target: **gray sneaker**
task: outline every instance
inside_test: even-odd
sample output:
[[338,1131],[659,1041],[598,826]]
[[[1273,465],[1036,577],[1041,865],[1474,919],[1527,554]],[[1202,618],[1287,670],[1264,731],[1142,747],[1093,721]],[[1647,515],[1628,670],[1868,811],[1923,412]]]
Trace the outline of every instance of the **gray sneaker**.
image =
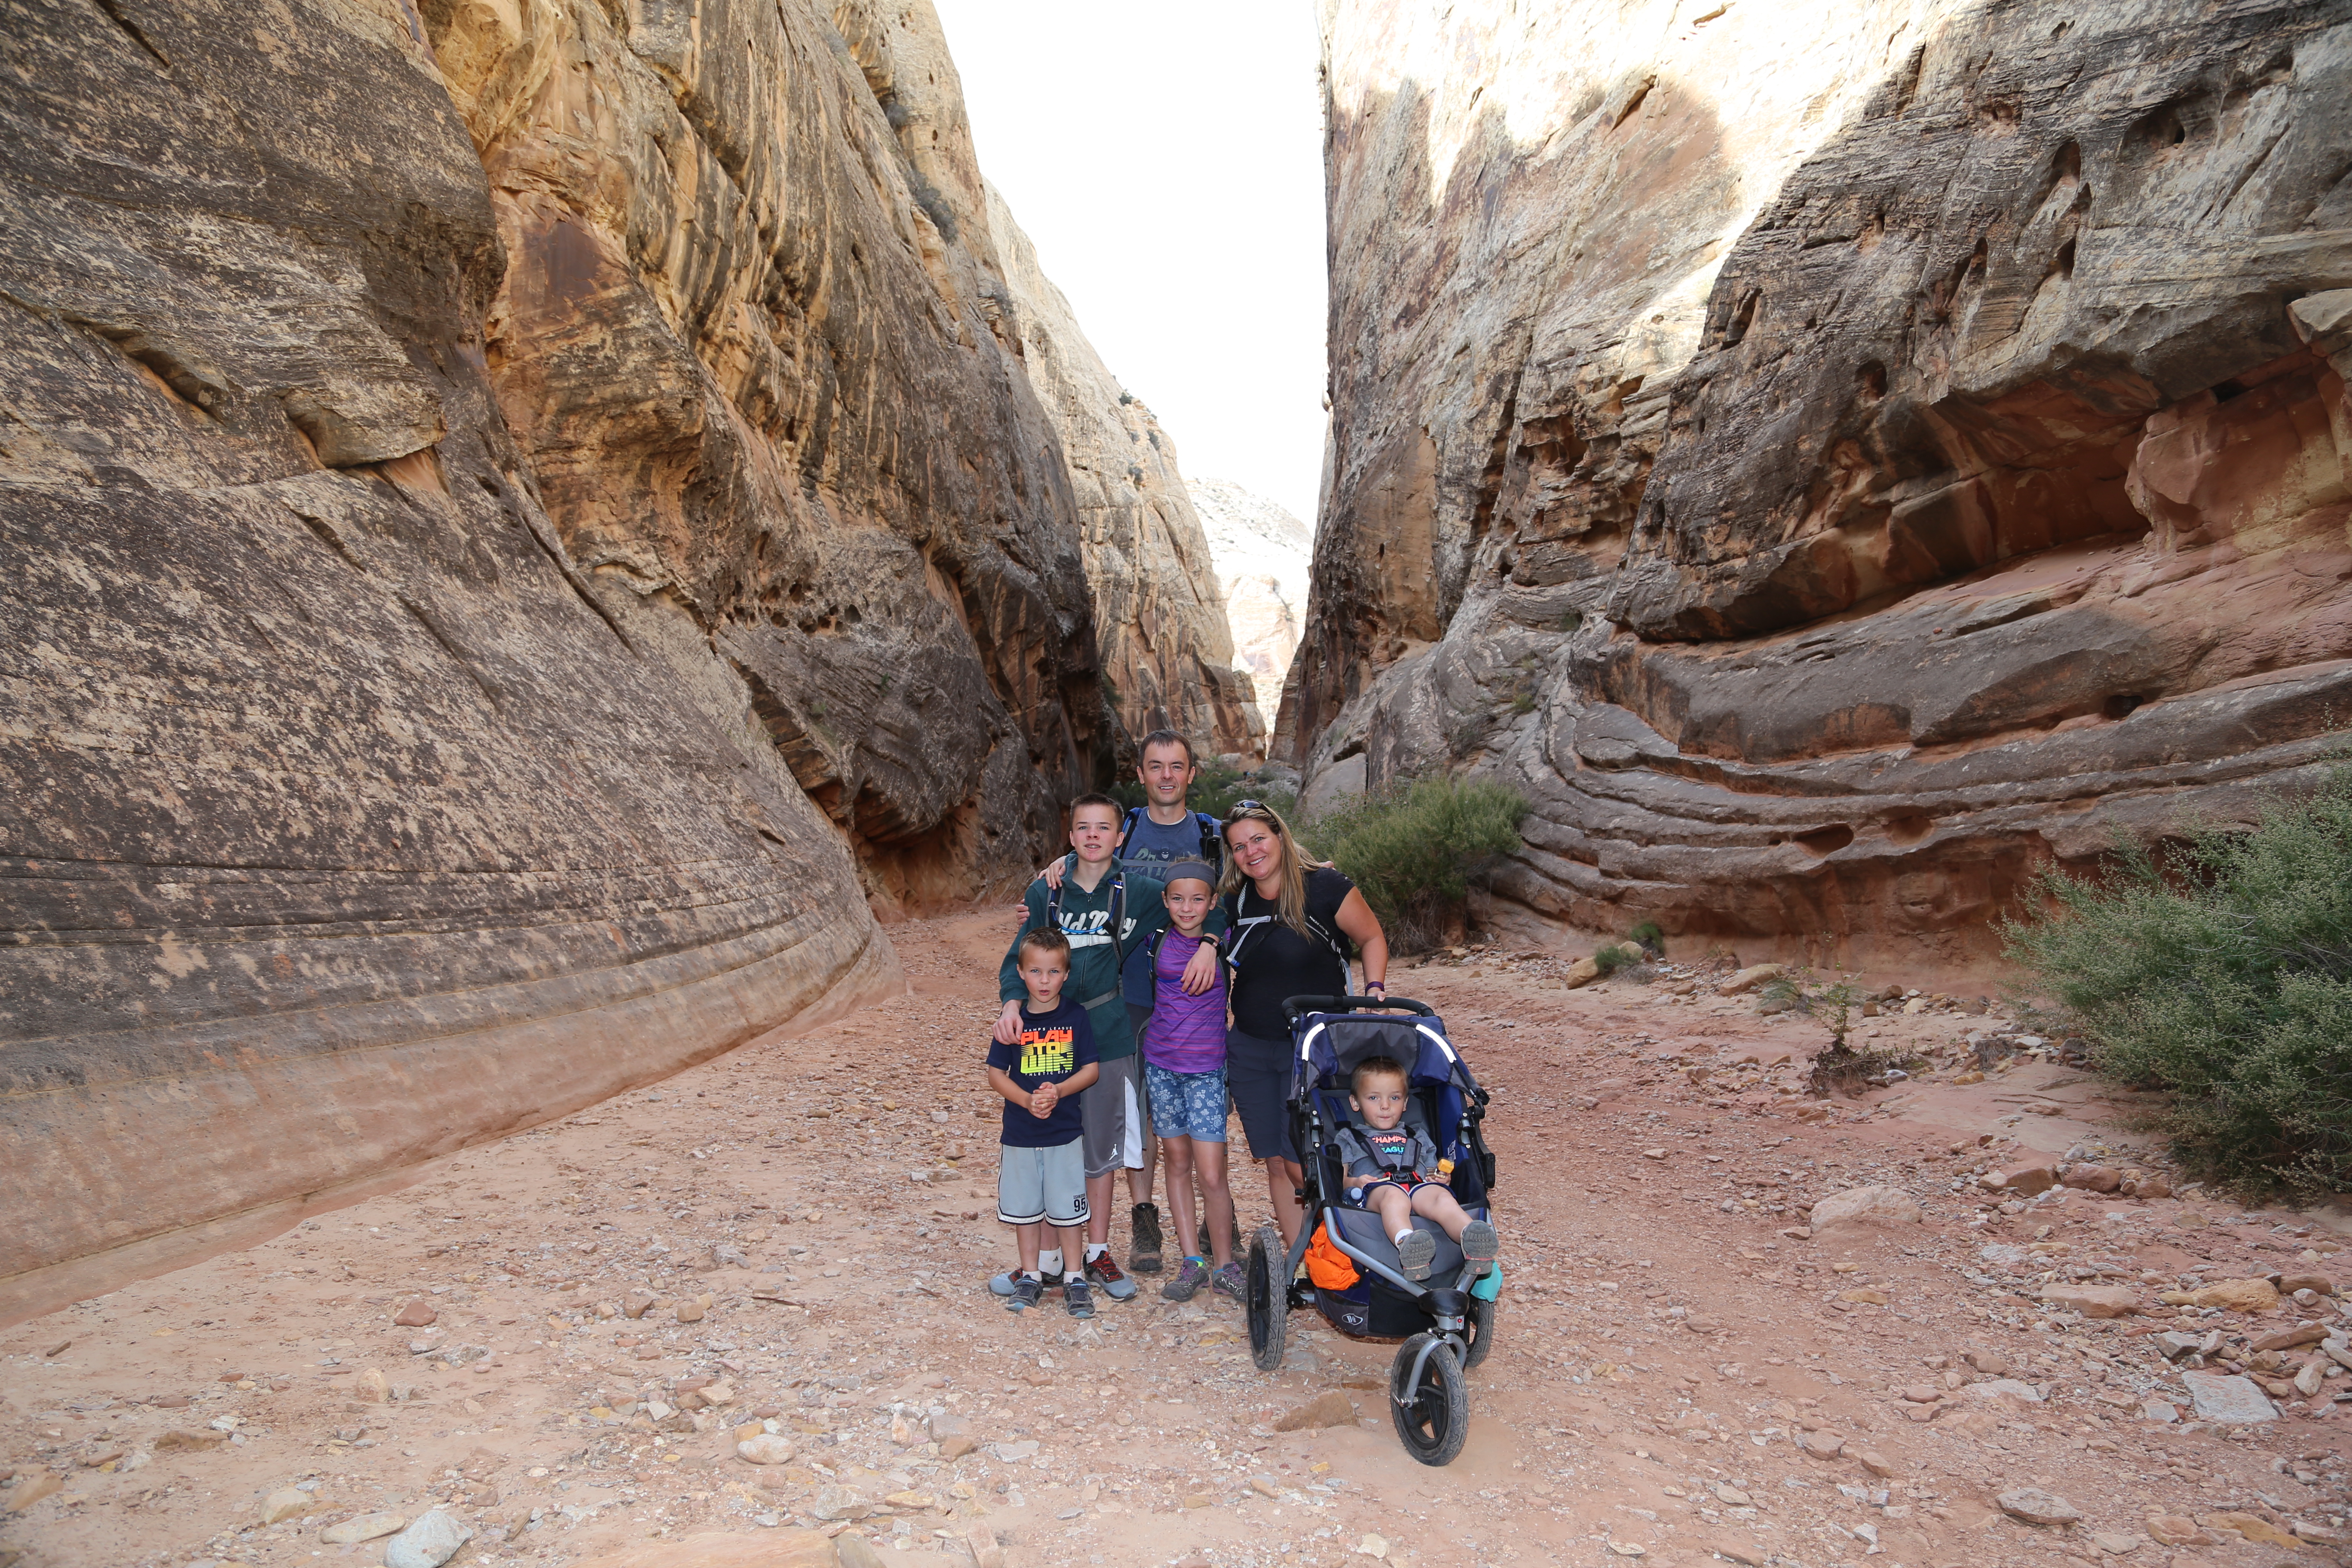
[[1202,1285],[1209,1282],[1210,1273],[1203,1260],[1188,1257],[1182,1259],[1175,1276],[1161,1286],[1160,1294],[1162,1299],[1172,1301],[1189,1300]]
[[1244,1266],[1238,1261],[1230,1261],[1210,1274],[1210,1283],[1213,1292],[1237,1301],[1244,1301],[1246,1295],[1246,1279]]
[[1415,1229],[1399,1239],[1396,1246],[1402,1271],[1409,1280],[1425,1280],[1430,1275],[1435,1255],[1435,1238],[1430,1232]]
[[1473,1277],[1482,1278],[1493,1270],[1498,1252],[1498,1239],[1493,1226],[1486,1221],[1472,1220],[1465,1226],[1460,1244]]

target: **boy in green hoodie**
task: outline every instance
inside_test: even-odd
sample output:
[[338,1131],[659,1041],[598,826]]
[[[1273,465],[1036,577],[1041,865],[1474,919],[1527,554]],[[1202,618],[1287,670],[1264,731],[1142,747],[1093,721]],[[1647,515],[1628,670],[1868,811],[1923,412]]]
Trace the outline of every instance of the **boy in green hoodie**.
[[[1058,889],[1034,881],[1024,893],[1024,916],[1000,968],[1000,997],[1006,1003],[993,1037],[1010,1045],[1020,1031],[1020,1008],[1028,990],[1017,969],[1020,937],[1036,927],[1057,927],[1070,942],[1072,970],[1067,991],[1086,1010],[1096,1039],[1099,1078],[1080,1095],[1088,1211],[1084,1277],[1114,1300],[1131,1300],[1137,1289],[1108,1250],[1113,1173],[1122,1167],[1141,1165],[1140,1058],[1122,986],[1121,966],[1169,921],[1162,885],[1154,879],[1119,869],[1115,854],[1123,813],[1108,795],[1089,793],[1071,805],[1070,837],[1076,861]],[[1214,950],[1202,946],[1198,980],[1188,967],[1184,989],[1195,994],[1214,984]],[[1061,1259],[1046,1258],[1040,1264],[1045,1279],[1057,1279]],[[1008,1295],[1014,1284],[1009,1274],[992,1279],[991,1289]]]

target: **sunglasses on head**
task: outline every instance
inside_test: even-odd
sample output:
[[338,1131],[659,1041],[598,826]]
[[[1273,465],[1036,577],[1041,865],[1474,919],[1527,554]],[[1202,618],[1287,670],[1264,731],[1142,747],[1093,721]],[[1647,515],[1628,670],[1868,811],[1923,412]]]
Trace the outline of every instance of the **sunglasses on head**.
[[1226,821],[1230,823],[1238,819],[1246,812],[1260,812],[1272,816],[1272,809],[1260,801],[1249,799],[1243,799],[1235,802],[1227,814]]

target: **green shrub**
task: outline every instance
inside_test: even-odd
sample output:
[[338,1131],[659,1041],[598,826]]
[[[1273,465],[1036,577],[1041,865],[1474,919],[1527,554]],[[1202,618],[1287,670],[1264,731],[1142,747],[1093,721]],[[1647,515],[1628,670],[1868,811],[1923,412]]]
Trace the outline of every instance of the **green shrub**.
[[1450,927],[1458,927],[1469,886],[1499,858],[1521,844],[1517,826],[1528,805],[1517,793],[1495,783],[1439,777],[1394,786],[1360,797],[1302,831],[1310,849],[1333,862],[1357,884],[1380,919],[1391,947],[1403,952],[1422,951],[1443,942]]
[[1638,948],[1624,944],[1612,943],[1597,949],[1592,957],[1602,977],[1612,975],[1621,970],[1643,963],[1644,956]]
[[1664,955],[1664,935],[1662,928],[1654,921],[1644,921],[1635,925],[1628,934],[1630,940],[1654,954]]
[[2352,766],[2340,764],[2315,795],[2267,805],[2252,830],[2199,829],[2160,857],[2135,845],[2119,846],[2105,879],[2045,872],[2036,888],[2053,906],[2046,919],[2006,927],[2010,953],[2076,1017],[2103,1072],[2173,1094],[2153,1119],[2193,1171],[2251,1190],[2285,1185],[2308,1194],[2352,1186]]

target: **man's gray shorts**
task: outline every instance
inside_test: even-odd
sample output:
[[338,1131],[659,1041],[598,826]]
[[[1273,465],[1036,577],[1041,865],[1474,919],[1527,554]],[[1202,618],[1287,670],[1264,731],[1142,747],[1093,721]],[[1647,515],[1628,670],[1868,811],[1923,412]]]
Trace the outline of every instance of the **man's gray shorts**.
[[1082,1093],[1083,1140],[1086,1174],[1090,1180],[1123,1167],[1139,1170],[1143,1165],[1143,1140],[1146,1129],[1139,1054],[1132,1054],[1098,1063],[1098,1079]]

